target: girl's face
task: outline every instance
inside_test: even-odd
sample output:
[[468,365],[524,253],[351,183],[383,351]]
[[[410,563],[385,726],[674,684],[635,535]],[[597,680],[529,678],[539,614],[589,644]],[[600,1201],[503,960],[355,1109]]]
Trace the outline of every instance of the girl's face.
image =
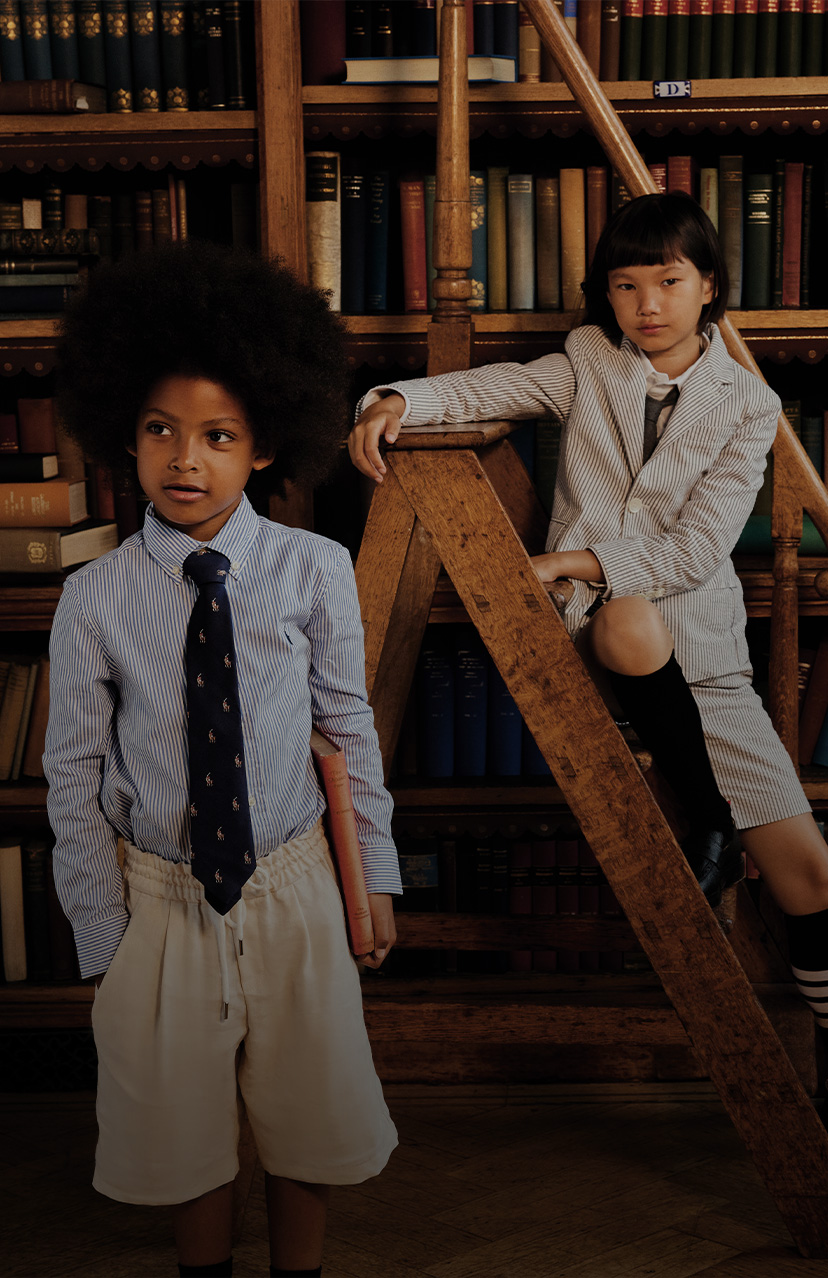
[[714,299],[713,276],[704,276],[689,260],[680,258],[664,265],[622,267],[609,272],[607,296],[621,331],[646,354],[656,369],[674,378],[691,366],[699,356],[698,327],[702,309]]
[[238,506],[251,471],[265,468],[273,459],[259,453],[242,404],[220,384],[201,377],[174,375],[162,379],[152,388],[138,418],[135,446],[128,449],[136,457],[140,483],[162,520],[198,541],[210,541]]

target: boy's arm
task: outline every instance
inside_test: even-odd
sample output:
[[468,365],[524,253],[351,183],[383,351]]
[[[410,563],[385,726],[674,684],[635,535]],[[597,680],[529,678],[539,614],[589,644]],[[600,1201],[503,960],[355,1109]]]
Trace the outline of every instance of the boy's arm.
[[503,363],[375,388],[366,395],[357,407],[357,420],[349,438],[349,451],[353,462],[363,473],[381,483],[385,469],[378,447],[383,439],[390,444],[397,438],[401,425],[450,424],[473,421],[529,419],[552,416],[567,420],[575,392],[575,376],[567,355],[547,355],[528,364]]
[[103,814],[100,798],[106,749],[111,738],[116,696],[101,644],[83,614],[73,582],[67,581],[55,615],[50,644],[50,708],[43,767],[49,785],[48,815],[56,841],[53,855],[55,883],[62,906],[73,927],[82,978],[106,972],[127,926],[128,916],[124,903],[122,878],[117,862],[117,834]]

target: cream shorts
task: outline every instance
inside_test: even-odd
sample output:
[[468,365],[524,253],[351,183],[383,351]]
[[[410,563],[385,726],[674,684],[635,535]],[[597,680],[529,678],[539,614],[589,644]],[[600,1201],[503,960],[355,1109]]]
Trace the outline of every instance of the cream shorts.
[[223,919],[204,900],[203,890],[187,863],[170,863],[127,844],[124,869],[125,901],[131,919],[94,1000],[92,1021],[99,1062],[97,1106],[99,1133],[93,1187],[116,1200],[141,1204],[171,1204],[190,1200],[233,1179],[238,1171],[239,1097],[244,1100],[262,1164],[268,1173],[311,1183],[352,1185],[379,1173],[398,1141],[373,1064],[363,1017],[358,971],[348,948],[343,911],[322,823],[260,860],[239,901]]

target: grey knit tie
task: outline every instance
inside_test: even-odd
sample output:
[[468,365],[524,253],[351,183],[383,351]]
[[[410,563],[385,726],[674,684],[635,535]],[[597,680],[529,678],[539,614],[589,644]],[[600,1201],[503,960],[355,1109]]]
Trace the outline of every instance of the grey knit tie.
[[677,401],[679,393],[678,387],[674,385],[662,399],[647,394],[645,401],[643,446],[643,463],[647,462],[652,454],[658,441],[657,424],[662,411],[667,407],[672,407]]

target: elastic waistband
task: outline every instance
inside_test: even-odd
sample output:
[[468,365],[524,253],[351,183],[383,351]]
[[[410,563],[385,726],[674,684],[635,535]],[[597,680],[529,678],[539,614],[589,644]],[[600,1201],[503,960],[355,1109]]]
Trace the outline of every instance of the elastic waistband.
[[[311,829],[279,846],[270,854],[258,860],[255,871],[243,886],[242,898],[253,897],[278,891],[300,878],[318,862],[330,856],[321,818]],[[130,890],[167,899],[187,901],[204,901],[204,887],[192,874],[190,862],[170,862],[152,853],[144,852],[125,840],[124,876],[129,882]]]

